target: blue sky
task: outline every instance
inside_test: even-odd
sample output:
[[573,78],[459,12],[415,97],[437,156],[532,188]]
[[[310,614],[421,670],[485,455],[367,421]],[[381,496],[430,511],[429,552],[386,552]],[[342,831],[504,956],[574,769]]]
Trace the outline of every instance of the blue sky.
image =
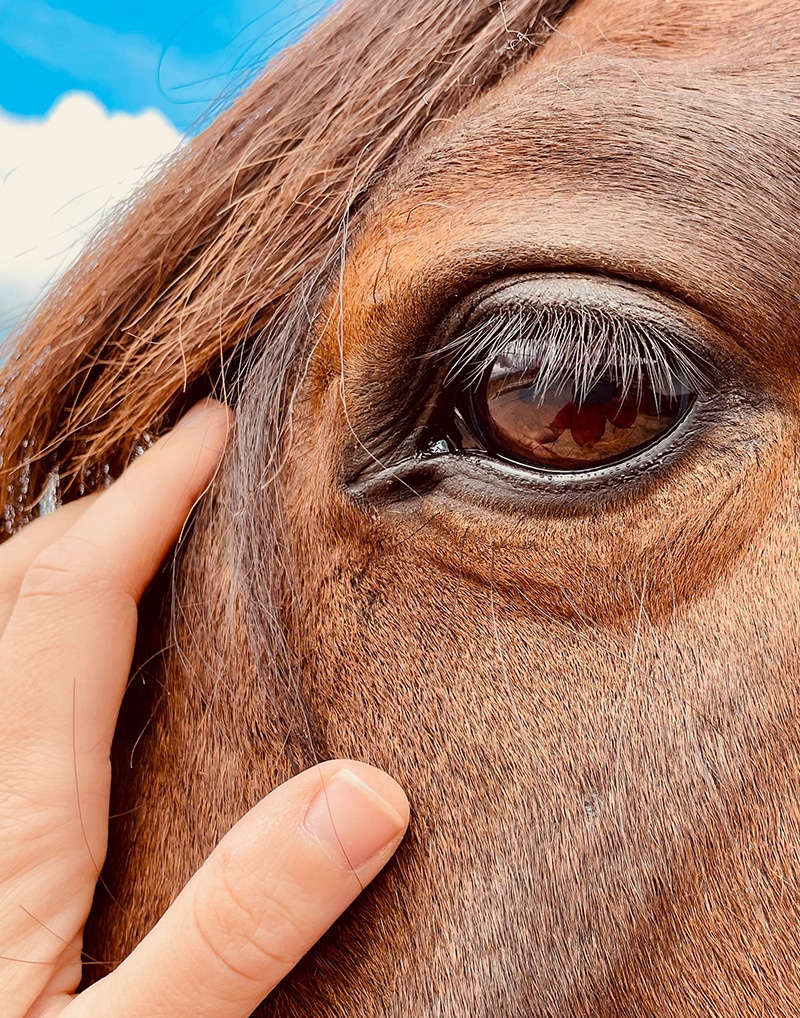
[[327,5],[323,0],[110,0],[0,0],[0,107],[13,115],[42,116],[61,95],[74,90],[93,93],[109,110],[136,113],[148,108],[160,109],[178,128],[185,129],[196,123],[219,94],[230,89],[305,28]]
[[156,163],[168,157],[183,140],[206,123],[210,109],[232,97],[274,54],[305,31],[331,4],[328,0],[0,0],[0,341],[26,315],[48,285],[77,257],[87,237]]

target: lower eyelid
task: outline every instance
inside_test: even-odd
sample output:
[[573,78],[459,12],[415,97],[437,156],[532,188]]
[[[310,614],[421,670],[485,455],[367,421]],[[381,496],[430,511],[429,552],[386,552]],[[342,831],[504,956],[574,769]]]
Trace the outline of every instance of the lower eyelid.
[[508,508],[516,506],[516,511],[568,513],[585,511],[632,496],[658,479],[667,476],[691,450],[701,444],[707,421],[718,413],[718,400],[714,397],[696,397],[656,452],[651,449],[641,450],[602,468],[570,471],[546,470],[523,464],[496,454],[487,453],[481,446],[466,441],[457,449],[450,447],[446,453],[431,450],[426,458],[414,457],[371,478],[365,478],[352,487],[366,498],[392,501],[398,484],[403,486],[402,500],[413,507],[409,492],[415,489],[421,496],[444,491],[448,497]]

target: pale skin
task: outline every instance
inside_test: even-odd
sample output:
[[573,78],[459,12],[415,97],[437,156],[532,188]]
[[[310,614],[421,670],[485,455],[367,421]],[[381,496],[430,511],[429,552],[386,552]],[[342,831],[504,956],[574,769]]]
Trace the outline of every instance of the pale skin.
[[219,403],[200,404],[106,491],[76,501],[29,525],[0,548],[0,999],[7,1018],[152,1018],[159,1015],[190,1018],[246,1018],[389,860],[408,825],[408,805],[404,793],[388,775],[356,761],[327,761],[275,789],[229,832],[144,941],[115,971],[79,995],[81,937],[107,844],[111,740],[131,664],[139,599],[177,537],[191,508],[211,480],[224,448],[231,416]]

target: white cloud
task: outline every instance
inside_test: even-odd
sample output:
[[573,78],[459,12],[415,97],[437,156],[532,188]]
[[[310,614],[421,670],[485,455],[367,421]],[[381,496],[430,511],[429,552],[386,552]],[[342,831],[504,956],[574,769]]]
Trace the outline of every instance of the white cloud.
[[91,94],[71,93],[60,99],[45,118],[19,118],[0,111],[0,338],[39,296],[45,286],[78,255],[85,241],[105,213],[125,197],[155,163],[174,150],[182,136],[158,110],[148,110],[139,114],[109,113]]

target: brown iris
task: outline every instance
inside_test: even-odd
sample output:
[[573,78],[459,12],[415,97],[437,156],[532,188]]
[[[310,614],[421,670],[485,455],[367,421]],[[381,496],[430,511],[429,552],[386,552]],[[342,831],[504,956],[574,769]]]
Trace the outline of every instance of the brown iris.
[[662,439],[684,415],[692,399],[685,386],[671,384],[669,392],[658,391],[646,377],[622,380],[614,370],[607,370],[593,380],[581,386],[575,381],[558,380],[552,385],[543,384],[538,366],[516,371],[509,358],[500,356],[490,366],[479,385],[469,394],[468,413],[477,436],[491,452],[511,460],[545,469],[575,471],[596,468],[627,458]]

